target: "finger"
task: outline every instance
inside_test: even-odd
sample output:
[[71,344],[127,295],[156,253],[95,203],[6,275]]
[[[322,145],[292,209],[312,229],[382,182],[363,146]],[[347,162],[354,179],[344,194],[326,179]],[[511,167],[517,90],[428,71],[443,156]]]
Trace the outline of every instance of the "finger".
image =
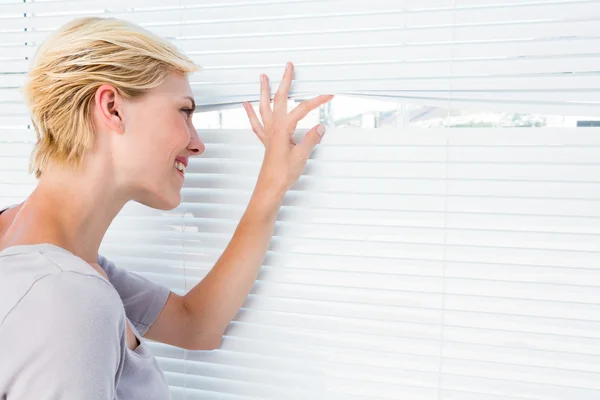
[[259,111],[263,122],[266,126],[266,121],[270,121],[272,112],[271,109],[271,101],[270,86],[268,77],[264,73],[261,76],[260,94],[260,98]]
[[287,114],[287,104],[289,92],[293,78],[294,65],[289,61],[286,65],[286,68],[278,89],[274,97],[274,102],[273,111],[277,113],[283,114]]
[[325,132],[325,127],[323,124],[319,124],[308,131],[302,140],[300,144],[297,145],[295,149],[301,153],[304,159],[308,159],[312,151],[321,140],[322,136]]
[[259,140],[264,143],[266,137],[265,136],[264,128],[260,122],[253,108],[249,103],[245,102],[243,106],[247,114],[252,128],[255,134],[258,136]]
[[289,113],[289,115],[296,123],[308,115],[308,113],[322,105],[333,99],[334,95],[321,95],[312,99],[306,100],[302,102]]

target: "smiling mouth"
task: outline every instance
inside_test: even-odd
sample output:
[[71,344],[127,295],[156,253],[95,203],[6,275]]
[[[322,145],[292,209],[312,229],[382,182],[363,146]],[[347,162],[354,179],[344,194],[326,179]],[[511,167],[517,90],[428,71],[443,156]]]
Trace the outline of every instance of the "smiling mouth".
[[178,169],[179,168],[174,168],[176,173],[181,176],[182,179],[185,179],[185,173]]
[[176,160],[174,164],[176,169],[182,173],[182,174],[186,174],[185,173],[186,166],[180,161]]

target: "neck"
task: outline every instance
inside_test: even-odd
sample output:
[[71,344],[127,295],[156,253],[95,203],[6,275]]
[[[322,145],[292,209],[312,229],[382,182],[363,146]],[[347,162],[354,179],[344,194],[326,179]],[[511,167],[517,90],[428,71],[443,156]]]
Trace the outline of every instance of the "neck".
[[89,170],[85,172],[54,170],[50,170],[44,172],[36,188],[18,210],[11,225],[7,229],[0,243],[2,248],[17,245],[44,243],[51,243],[67,250],[89,263],[97,263],[99,247],[106,232],[113,220],[129,199],[115,187],[106,171],[93,172]]

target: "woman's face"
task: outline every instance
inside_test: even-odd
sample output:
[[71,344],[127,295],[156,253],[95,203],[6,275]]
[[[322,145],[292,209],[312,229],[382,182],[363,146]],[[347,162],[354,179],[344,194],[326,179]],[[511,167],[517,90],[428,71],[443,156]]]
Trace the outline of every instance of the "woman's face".
[[123,102],[123,134],[117,136],[118,144],[112,147],[118,169],[119,180],[127,190],[131,190],[130,197],[134,200],[153,208],[166,210],[176,208],[180,203],[184,176],[176,167],[176,158],[184,158],[186,163],[189,156],[197,156],[203,153],[205,149],[192,123],[192,115],[194,107],[193,94],[187,78],[184,74],[172,72],[160,86],[138,99]]

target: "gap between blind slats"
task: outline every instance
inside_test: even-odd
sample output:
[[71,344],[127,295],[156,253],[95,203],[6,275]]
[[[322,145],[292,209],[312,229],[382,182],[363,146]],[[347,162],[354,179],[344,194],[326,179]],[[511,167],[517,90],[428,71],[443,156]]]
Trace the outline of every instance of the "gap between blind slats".
[[[576,115],[599,116],[600,107],[592,102],[562,102],[558,101],[552,102],[543,100],[529,101],[521,100],[516,97],[512,100],[482,100],[453,98],[449,100],[447,96],[440,98],[403,96],[401,93],[393,96],[359,92],[344,92],[349,88],[348,84],[338,85],[327,85],[321,92],[363,96],[388,101],[398,101],[431,106],[488,110],[515,112],[537,113],[559,115]],[[213,111],[225,108],[239,108],[244,101],[258,102],[258,96],[250,94],[244,96],[224,97],[217,95],[229,90],[241,92],[255,93],[254,85],[242,84],[235,87],[245,86],[243,89],[232,88],[226,85],[218,88],[205,87],[200,89],[194,89],[196,102],[203,111]],[[293,98],[305,99],[315,96],[318,92],[316,88],[303,94],[296,92],[290,96]],[[528,82],[535,81],[536,77],[522,77],[523,81],[519,83],[515,81],[514,86]],[[576,77],[562,77],[568,81],[577,79]],[[26,119],[19,119],[18,122],[24,124],[28,123]],[[359,82],[355,84],[367,83],[371,86],[371,82]],[[392,82],[383,85],[389,87]],[[498,87],[502,86],[502,82],[498,82]],[[0,99],[2,96],[2,89],[0,89]],[[544,82],[538,82],[541,86]]]

